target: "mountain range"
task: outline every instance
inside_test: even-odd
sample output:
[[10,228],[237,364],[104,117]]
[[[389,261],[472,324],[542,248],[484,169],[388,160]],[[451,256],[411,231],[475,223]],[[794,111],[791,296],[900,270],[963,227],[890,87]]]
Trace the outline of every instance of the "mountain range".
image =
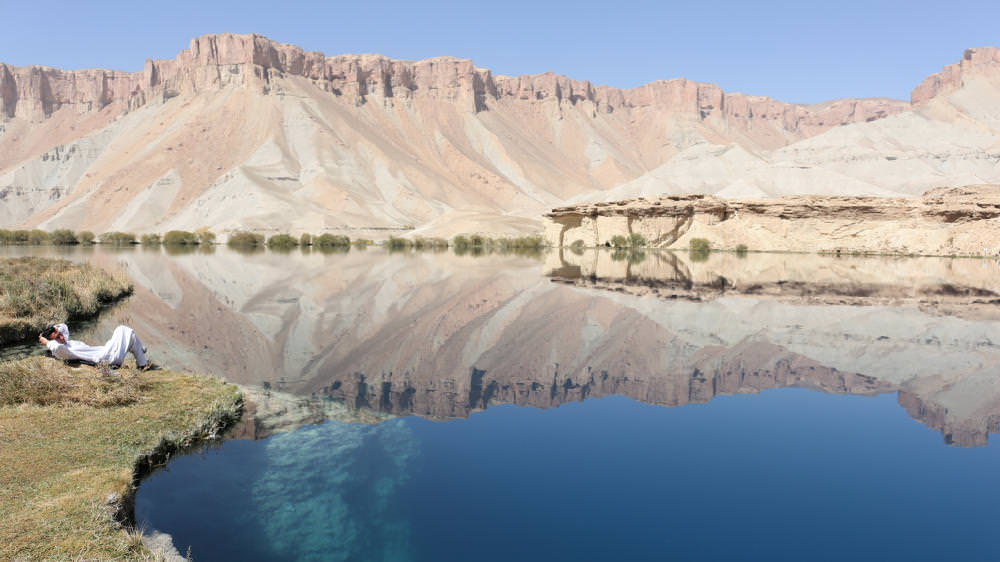
[[447,57],[405,62],[376,55],[325,56],[255,35],[218,34],[196,38],[172,60],[147,60],[141,72],[0,66],[0,226],[150,232],[207,227],[222,233],[244,228],[264,232],[345,232],[360,235],[397,230],[445,236],[463,232],[510,234],[541,230],[541,215],[554,206],[634,197],[697,192],[727,197],[770,197],[794,194],[911,196],[938,187],[1000,182],[1000,51],[992,47],[966,50],[961,60],[919,83],[908,100],[846,99],[811,105],[784,103],[766,97],[724,92],[714,85],[673,78],[623,90],[549,73],[514,77],[497,75],[466,60]]

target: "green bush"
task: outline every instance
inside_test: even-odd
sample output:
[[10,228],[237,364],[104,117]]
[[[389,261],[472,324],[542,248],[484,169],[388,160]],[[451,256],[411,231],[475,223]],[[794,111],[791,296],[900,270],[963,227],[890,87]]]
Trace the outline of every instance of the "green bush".
[[289,249],[298,246],[299,242],[296,238],[288,234],[278,234],[270,237],[267,241],[268,248],[279,249]]
[[205,229],[200,229],[196,231],[196,233],[198,239],[198,243],[204,245],[211,245],[215,244],[216,240],[216,234],[209,230]]
[[82,231],[76,234],[80,244],[91,245],[95,243],[95,234],[90,231]]
[[373,240],[369,239],[356,239],[351,243],[354,245],[361,247],[369,246],[374,244]]
[[420,250],[443,250],[447,249],[449,245],[447,240],[442,238],[430,238],[416,237],[413,241],[414,248]]
[[453,247],[457,250],[465,250],[469,248],[470,244],[470,239],[463,235],[458,235],[452,238],[452,243]]
[[320,248],[343,247],[349,247],[351,244],[350,237],[343,235],[336,235],[325,233],[313,239],[313,245]]
[[172,230],[163,235],[162,244],[166,246],[193,246],[198,244],[199,242],[198,236],[193,232],[176,230]]
[[12,232],[12,242],[16,244],[24,244],[28,243],[30,236],[30,232],[27,230],[16,230]]
[[639,248],[646,247],[647,243],[646,239],[641,234],[637,233],[632,233],[629,238],[630,247],[635,248]]
[[391,250],[404,250],[409,249],[413,247],[413,243],[410,239],[400,238],[390,236],[385,245]]
[[702,238],[692,238],[689,243],[689,248],[691,252],[698,253],[707,253],[711,252],[711,246],[710,242],[706,239]]
[[108,244],[116,246],[120,246],[136,244],[138,243],[135,234],[131,233],[113,231],[101,234],[98,239],[103,244]]
[[307,247],[312,245],[312,238],[311,234],[307,233],[303,233],[300,237],[299,242],[300,246]]
[[629,241],[625,236],[621,235],[617,235],[612,237],[611,241],[611,245],[615,248],[625,248],[629,246]]
[[54,245],[75,245],[80,243],[76,235],[71,230],[65,229],[57,229],[50,234],[50,242]]
[[50,241],[50,237],[49,233],[38,229],[34,229],[29,232],[28,243],[32,245],[40,245],[46,243]]
[[474,248],[482,248],[486,246],[486,240],[482,235],[474,234],[469,239],[469,245]]
[[227,245],[234,247],[251,248],[260,247],[265,244],[265,238],[263,235],[246,231],[236,231],[229,235],[227,241]]
[[143,234],[140,239],[140,243],[144,246],[159,246],[161,243],[161,239],[159,234]]
[[748,248],[746,244],[739,244],[736,248],[735,250],[738,257],[746,257],[746,256],[748,252]]

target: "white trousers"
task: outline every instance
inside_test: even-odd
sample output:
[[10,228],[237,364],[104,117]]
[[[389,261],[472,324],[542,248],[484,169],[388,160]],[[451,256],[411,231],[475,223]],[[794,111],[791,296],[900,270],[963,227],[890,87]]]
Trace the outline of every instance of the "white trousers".
[[141,342],[133,330],[127,326],[119,325],[114,331],[111,337],[104,346],[104,350],[103,360],[108,361],[111,365],[120,366],[129,352],[133,354],[136,360],[136,365],[140,367],[146,365],[147,361]]

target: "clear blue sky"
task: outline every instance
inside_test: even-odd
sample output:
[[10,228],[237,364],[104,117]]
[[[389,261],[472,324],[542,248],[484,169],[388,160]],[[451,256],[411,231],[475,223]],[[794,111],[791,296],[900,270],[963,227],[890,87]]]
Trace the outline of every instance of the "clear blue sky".
[[550,71],[625,89],[658,79],[681,77],[719,84],[724,90],[771,96],[784,101],[810,103],[836,98],[884,96],[908,99],[909,93],[924,77],[959,59],[967,46],[1000,45],[1000,0],[926,0],[789,2],[777,0],[657,2],[650,1],[554,2],[513,0],[486,2],[443,0],[320,2],[281,0],[130,2],[108,2],[0,0],[0,61],[15,65],[39,64],[69,69],[98,67],[138,71],[146,58],[173,58],[195,36],[218,32],[255,33],[330,55],[346,53],[379,53],[393,58],[416,59],[445,55],[469,58],[496,73],[512,75]]

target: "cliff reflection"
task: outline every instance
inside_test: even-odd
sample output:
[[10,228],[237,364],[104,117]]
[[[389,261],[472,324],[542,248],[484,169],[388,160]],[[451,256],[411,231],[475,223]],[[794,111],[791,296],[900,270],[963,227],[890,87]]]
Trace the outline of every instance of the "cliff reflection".
[[216,374],[235,382],[297,395],[307,402],[334,403],[379,414],[417,415],[439,420],[461,417],[495,404],[508,403],[545,408],[588,397],[621,394],[646,403],[670,406],[707,402],[716,396],[800,386],[830,393],[871,394],[897,391],[902,408],[956,445],[981,445],[997,428],[1000,392],[1000,324],[991,320],[991,304],[965,305],[961,299],[989,301],[1000,288],[992,263],[975,260],[840,259],[797,255],[711,255],[707,261],[692,263],[682,254],[647,252],[644,259],[619,259],[610,252],[552,253],[545,269],[534,259],[511,256],[476,258],[445,253],[391,256],[379,249],[341,254],[302,253],[241,255],[222,247],[213,255],[99,251],[81,258],[126,267],[137,285],[133,299],[101,319],[98,331],[108,331],[120,321],[137,326],[158,360],[173,367]]
[[560,282],[658,298],[700,301],[727,296],[749,296],[817,304],[889,305],[916,305],[933,309],[939,313],[972,317],[1000,319],[1000,261],[975,259],[872,257],[839,257],[810,254],[765,254],[701,253],[658,251],[614,251],[557,249],[550,254],[546,266],[551,278]]

